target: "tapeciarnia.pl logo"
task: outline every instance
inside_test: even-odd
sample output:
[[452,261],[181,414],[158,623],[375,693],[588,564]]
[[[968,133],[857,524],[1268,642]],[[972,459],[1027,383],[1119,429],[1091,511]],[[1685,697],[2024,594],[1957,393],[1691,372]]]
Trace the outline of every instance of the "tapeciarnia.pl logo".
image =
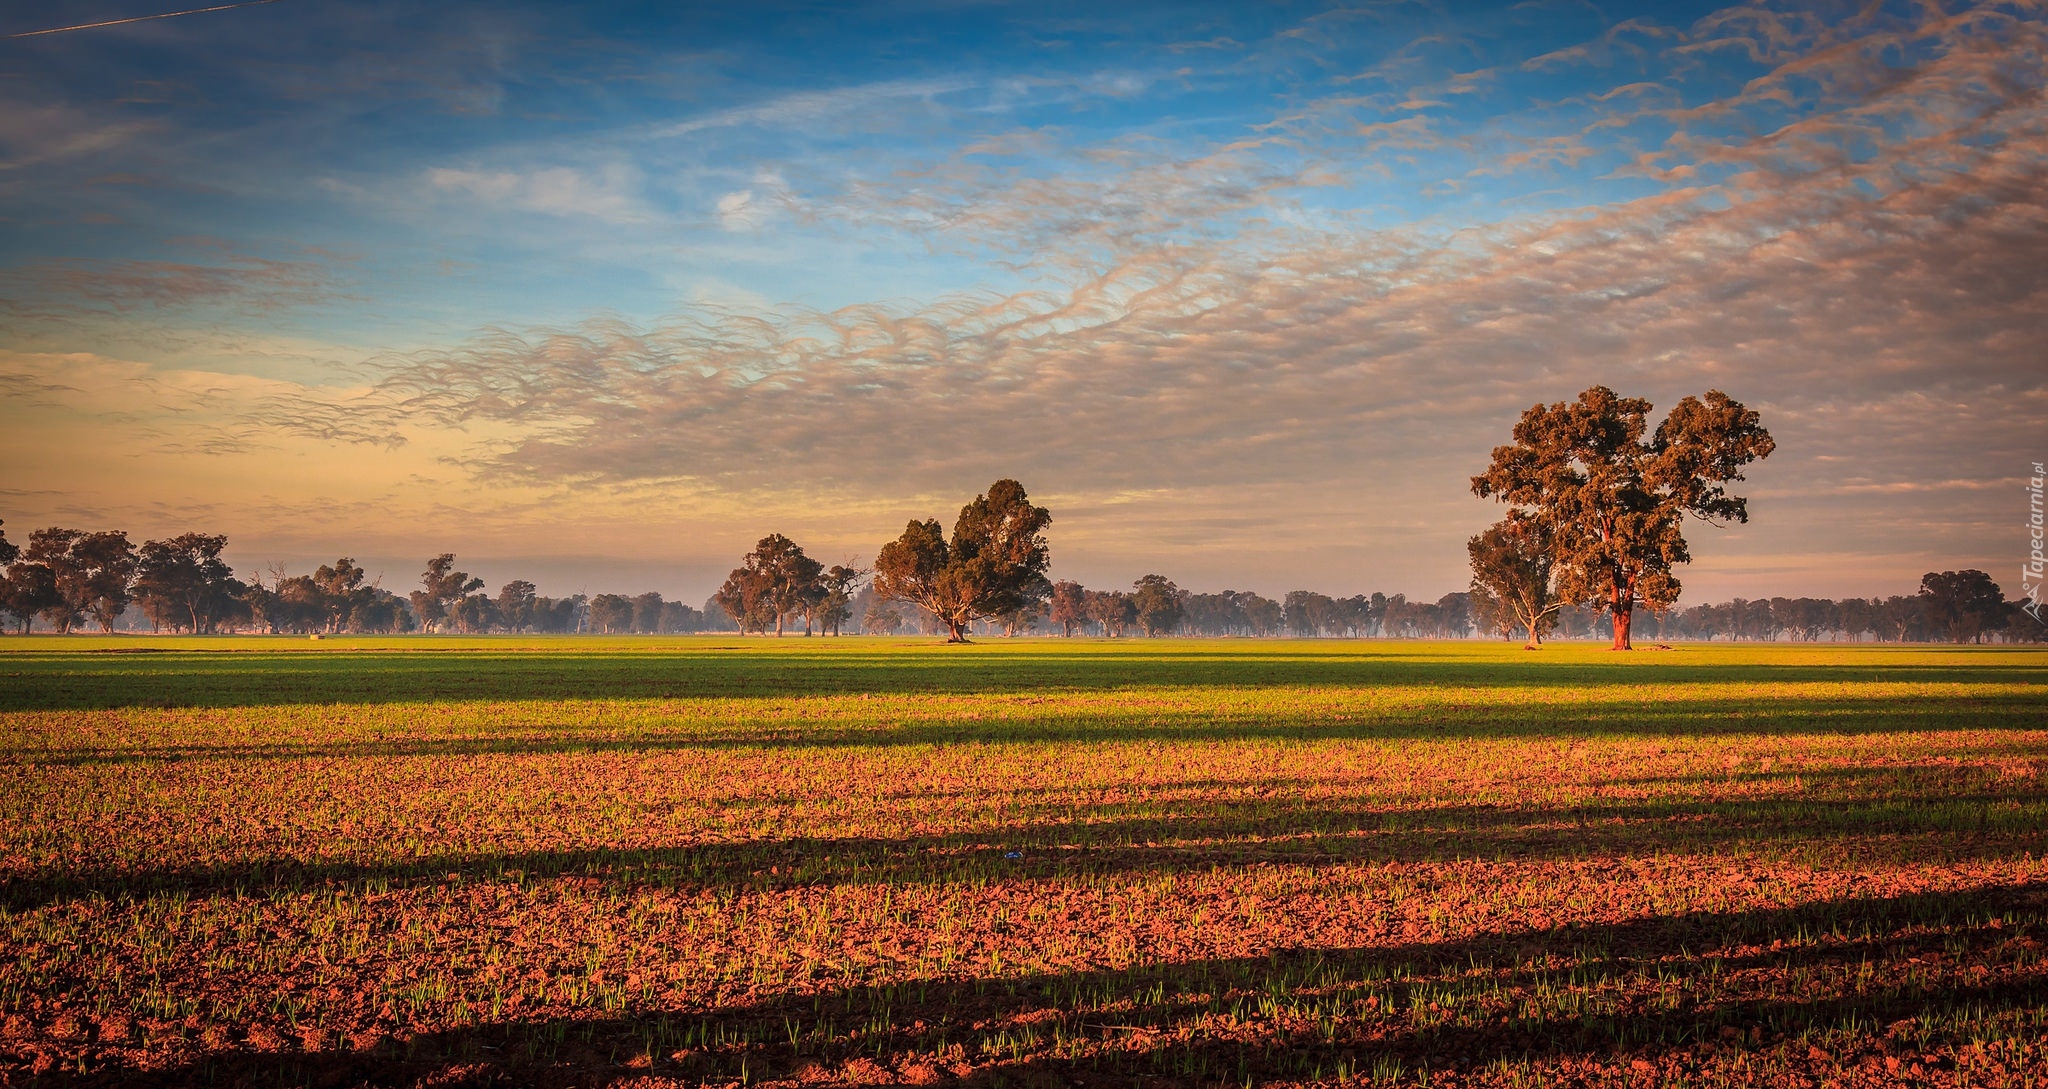
[[2048,557],[2044,557],[2044,477],[2048,477],[2043,463],[2037,462],[2032,464],[2032,475],[2029,481],[2029,516],[2028,523],[2030,546],[2028,559],[2023,568],[2021,589],[2025,600],[2022,609],[2035,619],[2044,623],[2042,594],[2044,579],[2048,579]]

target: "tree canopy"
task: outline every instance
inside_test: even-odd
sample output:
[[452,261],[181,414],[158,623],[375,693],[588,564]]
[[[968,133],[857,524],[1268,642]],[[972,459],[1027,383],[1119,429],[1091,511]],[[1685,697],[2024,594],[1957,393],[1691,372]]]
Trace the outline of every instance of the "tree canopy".
[[1134,581],[1131,603],[1135,610],[1137,622],[1147,635],[1156,637],[1168,634],[1179,628],[1183,615],[1183,593],[1177,585],[1163,575],[1148,574]]
[[1930,572],[1924,575],[1920,586],[1927,621],[1942,630],[1956,643],[1981,642],[1984,632],[2003,629],[2009,620],[2011,612],[2000,588],[1987,572],[1970,569],[1961,571]]
[[24,556],[29,563],[41,565],[51,572],[58,600],[43,611],[43,616],[64,633],[89,615],[108,633],[131,599],[130,586],[137,567],[137,554],[124,531],[89,532],[50,526],[32,533]]
[[1042,532],[1052,519],[1046,508],[1033,506],[1020,482],[1003,478],[962,508],[949,543],[937,520],[911,521],[901,536],[883,547],[875,561],[875,587],[879,595],[916,604],[937,617],[950,630],[949,642],[965,642],[967,627],[976,620],[1015,613],[1046,597],[1052,588],[1044,575],[1050,563],[1049,547]]
[[474,617],[460,617],[457,612],[467,596],[484,587],[484,580],[454,568],[455,558],[454,553],[444,553],[429,560],[421,580],[422,590],[412,592],[409,597],[414,610],[423,626],[436,624],[445,620],[474,621]]
[[220,557],[228,538],[224,535],[188,533],[166,540],[148,540],[139,551],[132,594],[157,624],[185,628],[195,633],[211,632],[249,589]]
[[1513,514],[1467,541],[1472,574],[1470,590],[1475,607],[1483,619],[1509,636],[1518,627],[1526,632],[1526,647],[1538,648],[1542,638],[1555,624],[1557,612],[1564,604],[1556,592],[1553,576],[1554,544],[1548,521]]
[[1594,386],[1571,403],[1538,404],[1525,411],[1513,430],[1513,444],[1495,447],[1488,471],[1471,479],[1474,493],[1513,505],[1526,517],[1541,521],[1552,535],[1558,595],[1571,603],[1596,603],[1614,619],[1614,649],[1630,649],[1629,627],[1636,604],[1663,610],[1676,602],[1681,586],[1673,570],[1691,559],[1681,526],[1687,513],[1713,523],[1747,522],[1746,499],[1728,494],[1725,484],[1743,479],[1742,467],[1769,455],[1776,446],[1756,413],[1717,390],[1682,400],[1646,439],[1649,401],[1620,397],[1604,386]]
[[772,621],[777,637],[784,634],[787,618],[800,614],[805,617],[806,634],[810,634],[812,614],[829,594],[823,564],[807,555],[792,539],[778,533],[763,537],[730,574],[714,598],[743,631],[764,631]]

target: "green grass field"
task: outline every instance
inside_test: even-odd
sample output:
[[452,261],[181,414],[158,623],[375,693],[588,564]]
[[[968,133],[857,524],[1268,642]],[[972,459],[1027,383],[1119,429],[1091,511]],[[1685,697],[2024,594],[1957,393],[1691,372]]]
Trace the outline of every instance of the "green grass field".
[[0,1074],[22,1084],[738,1084],[742,1083],[1655,1085],[2048,1084],[2048,653],[2038,649],[1692,645],[1620,655],[1589,646],[1472,643],[996,640],[959,648],[916,639],[0,638]]

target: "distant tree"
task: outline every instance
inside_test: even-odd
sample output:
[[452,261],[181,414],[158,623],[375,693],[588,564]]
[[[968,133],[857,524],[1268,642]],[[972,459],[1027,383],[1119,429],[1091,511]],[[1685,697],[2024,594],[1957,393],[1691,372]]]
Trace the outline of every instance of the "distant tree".
[[1063,580],[1053,584],[1049,598],[1049,619],[1051,623],[1060,625],[1065,636],[1071,637],[1077,627],[1083,627],[1089,620],[1086,609],[1087,591],[1080,583],[1070,580]]
[[406,600],[389,591],[378,588],[365,588],[351,609],[347,625],[349,631],[387,633],[410,631],[414,627],[412,615]]
[[664,633],[688,633],[701,631],[704,627],[703,616],[696,608],[680,602],[668,601],[663,603],[660,623],[658,630]]
[[382,593],[375,585],[366,585],[368,573],[349,557],[340,557],[334,563],[320,565],[309,578],[317,590],[318,609],[324,614],[324,630],[330,632],[371,630],[373,605]]
[[1925,611],[1918,596],[1892,595],[1882,600],[1879,611],[1881,637],[1888,641],[1905,642],[1913,640],[1925,618]]
[[1452,592],[1442,596],[1435,604],[1437,623],[1437,635],[1442,638],[1466,638],[1472,633],[1474,623],[1471,596],[1468,592]]
[[1471,479],[1475,495],[1497,498],[1547,522],[1554,534],[1555,572],[1560,597],[1576,603],[1596,602],[1613,621],[1615,650],[1631,649],[1630,624],[1637,604],[1661,611],[1676,601],[1680,586],[1672,570],[1691,559],[1681,528],[1687,513],[1716,524],[1747,521],[1746,500],[1726,493],[1725,483],[1744,480],[1741,468],[1772,453],[1775,444],[1755,413],[1717,390],[1682,400],[1645,442],[1649,401],[1620,397],[1602,385],[1583,392],[1576,403],[1537,404],[1525,412],[1513,430],[1514,444],[1496,447],[1488,471]]
[[533,602],[529,623],[533,631],[544,633],[565,633],[577,631],[588,603],[581,594],[569,598],[555,599],[537,596]]
[[631,630],[643,633],[659,633],[661,629],[661,615],[664,604],[662,596],[657,592],[648,592],[632,597],[633,611],[631,625]]
[[765,631],[767,621],[773,621],[777,637],[783,636],[788,617],[804,615],[807,635],[811,634],[812,611],[825,597],[823,565],[806,555],[801,547],[782,534],[769,534],[743,557],[741,566],[732,571],[716,597],[721,607],[739,623],[742,632],[750,630]]
[[223,535],[188,533],[166,540],[146,541],[138,553],[132,594],[151,618],[161,624],[176,618],[172,626],[183,627],[195,633],[212,633],[219,622],[230,614],[247,588],[220,557],[228,539]]
[[1138,623],[1148,636],[1156,637],[1170,634],[1179,629],[1183,615],[1181,591],[1170,579],[1158,574],[1148,574],[1134,581],[1131,602],[1135,609]]
[[632,599],[616,594],[600,594],[589,601],[589,624],[592,631],[603,634],[622,634],[632,630],[634,622],[634,605]]
[[870,597],[861,622],[861,630],[873,634],[892,634],[902,627],[904,619],[900,611],[891,606],[889,599],[878,596]]
[[19,561],[10,564],[0,582],[0,608],[15,621],[21,634],[28,634],[36,617],[64,607],[62,596],[59,592],[54,574],[47,565],[35,562]]
[[486,595],[477,593],[463,596],[456,601],[448,611],[448,616],[458,631],[467,634],[476,634],[488,632],[501,624],[493,599]]
[[1005,637],[1013,637],[1027,633],[1047,615],[1047,605],[1044,599],[1032,599],[1024,602],[1019,608],[994,615],[988,621],[998,626]]
[[967,627],[975,620],[1013,612],[1051,592],[1044,574],[1049,564],[1049,548],[1042,533],[1052,518],[1045,508],[1032,505],[1022,485],[1004,478],[962,508],[949,544],[936,520],[910,522],[901,536],[882,548],[875,565],[876,589],[883,596],[916,604],[938,618],[949,629],[949,642],[965,642]]
[[824,593],[820,596],[815,612],[821,630],[835,636],[840,634],[843,623],[852,617],[852,603],[863,582],[872,572],[868,569],[860,566],[857,557],[842,564],[837,564],[826,570],[820,580]]
[[1331,633],[1340,619],[1341,610],[1336,601],[1327,595],[1307,590],[1296,590],[1288,593],[1282,602],[1285,626],[1298,636],[1312,637]]
[[1513,513],[1468,541],[1472,595],[1483,603],[1482,608],[1509,619],[1527,633],[1525,646],[1530,649],[1539,648],[1543,635],[1555,625],[1556,613],[1565,603],[1557,596],[1553,578],[1554,536],[1545,518]]
[[1283,628],[1285,616],[1282,604],[1254,593],[1248,593],[1242,603],[1245,624],[1250,634],[1257,636],[1270,636],[1279,634]]
[[1374,594],[1375,625],[1379,633],[1384,637],[1407,638],[1416,635],[1414,609],[1403,593],[1385,596]]
[[135,549],[123,531],[89,532],[51,527],[31,533],[25,556],[29,562],[42,564],[51,571],[61,601],[42,614],[63,633],[89,615],[107,632],[112,633],[115,621],[130,602],[130,584],[138,563]]
[[326,631],[332,622],[333,611],[326,592],[318,580],[309,575],[285,576],[279,572],[272,588],[274,596],[270,604],[269,618],[274,630],[308,633]]
[[494,603],[500,620],[512,632],[523,631],[534,624],[536,603],[538,602],[537,587],[529,581],[516,579],[503,584]]
[[41,618],[60,634],[67,633],[84,619],[82,606],[78,599],[83,578],[69,554],[72,544],[84,535],[83,531],[54,527],[48,527],[31,533],[25,554],[27,563],[39,566],[50,572],[56,596],[40,613]]
[[1475,625],[1482,634],[1499,637],[1510,642],[1521,628],[1519,620],[1508,606],[1483,588],[1475,585],[1468,591]]
[[[7,540],[4,529],[0,527],[0,568],[4,568],[16,562],[20,555],[20,550],[18,546]],[[4,525],[4,520],[0,520],[0,525]]]
[[484,581],[454,568],[455,554],[445,553],[429,560],[421,579],[422,589],[411,593],[410,598],[414,611],[422,625],[431,629],[451,618],[452,610],[466,596],[484,587]]
[[705,632],[719,632],[737,630],[737,626],[719,603],[719,596],[715,593],[706,599],[699,612],[699,622]]
[[1984,632],[2004,629],[2009,613],[2002,591],[1988,573],[1973,569],[1961,571],[1930,572],[1922,577],[1920,592],[1925,616],[1930,627],[1945,632],[1954,643],[1981,642]]
[[733,570],[713,597],[720,609],[730,616],[742,635],[752,631],[765,631],[767,623],[778,622],[771,594],[773,573],[758,565],[750,552],[742,566]]
[[1137,610],[1129,595],[1119,591],[1092,591],[1086,591],[1086,605],[1088,616],[1100,625],[1104,636],[1113,638],[1122,636],[1126,628],[1137,621]]

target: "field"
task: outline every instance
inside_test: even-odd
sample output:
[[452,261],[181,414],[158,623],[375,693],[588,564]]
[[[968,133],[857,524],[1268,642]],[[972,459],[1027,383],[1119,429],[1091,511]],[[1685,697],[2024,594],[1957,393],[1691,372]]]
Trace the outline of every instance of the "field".
[[1619,655],[1589,647],[1349,642],[995,640],[965,648],[879,639],[160,639],[0,638],[0,1076],[15,1084],[376,1085],[963,1083],[975,1085],[2048,1085],[2048,651],[1713,645]]

